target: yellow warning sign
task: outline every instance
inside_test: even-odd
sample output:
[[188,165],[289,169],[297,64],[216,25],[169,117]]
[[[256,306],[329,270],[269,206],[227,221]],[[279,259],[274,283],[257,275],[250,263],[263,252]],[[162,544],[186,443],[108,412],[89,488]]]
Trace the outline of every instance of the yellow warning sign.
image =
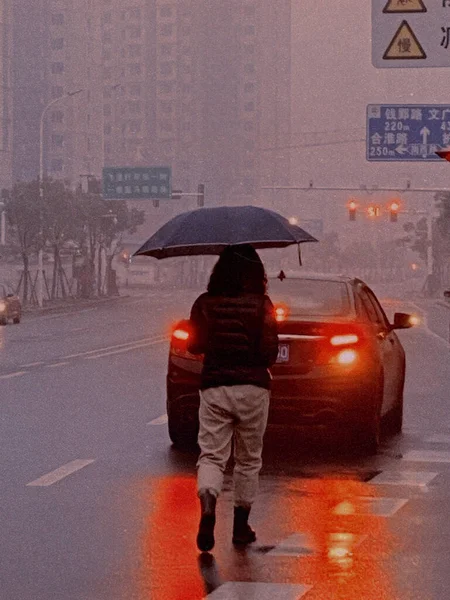
[[384,13],[420,13],[427,12],[427,8],[424,4],[423,0],[388,0],[387,4],[383,10]]
[[407,21],[403,20],[401,24],[384,54],[383,59],[388,60],[409,60],[426,59],[426,54],[421,45]]

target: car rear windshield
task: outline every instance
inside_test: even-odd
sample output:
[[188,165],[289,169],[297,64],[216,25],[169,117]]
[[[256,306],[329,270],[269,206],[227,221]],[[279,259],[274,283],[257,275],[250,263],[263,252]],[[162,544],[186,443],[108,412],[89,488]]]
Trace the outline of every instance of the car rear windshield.
[[292,316],[343,316],[348,315],[351,310],[351,306],[347,287],[346,283],[335,281],[308,279],[291,279],[287,278],[282,281],[278,279],[269,279],[268,293],[274,304],[282,304],[286,306]]

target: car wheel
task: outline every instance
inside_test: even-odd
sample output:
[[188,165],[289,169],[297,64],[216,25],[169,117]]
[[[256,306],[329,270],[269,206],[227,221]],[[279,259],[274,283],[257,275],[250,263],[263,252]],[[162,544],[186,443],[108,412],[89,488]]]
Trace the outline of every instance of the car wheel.
[[394,406],[391,410],[387,416],[387,424],[390,432],[395,435],[401,433],[403,425],[404,394],[404,390],[405,374],[403,370],[403,374],[401,380],[401,384],[397,395],[396,402]]
[[14,318],[13,319],[13,323],[15,324],[19,324],[21,320],[21,318],[22,317],[18,316]]
[[169,437],[174,447],[180,450],[189,450],[193,449],[197,446],[198,428],[188,416],[176,415],[172,414],[170,409],[168,409],[168,429]]
[[2,326],[6,326],[7,324],[7,319],[5,318],[1,318],[0,321],[0,325]]

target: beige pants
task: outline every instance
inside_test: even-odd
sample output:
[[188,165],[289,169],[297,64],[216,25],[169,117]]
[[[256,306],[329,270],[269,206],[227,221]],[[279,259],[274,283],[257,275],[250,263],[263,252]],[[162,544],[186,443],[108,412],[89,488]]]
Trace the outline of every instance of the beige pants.
[[199,417],[200,425],[198,441],[201,452],[197,465],[198,469],[197,485],[199,490],[210,488],[218,496],[222,489],[224,472],[231,453],[233,434],[234,436],[234,493],[236,506],[251,506],[257,494],[259,475],[262,463],[263,438],[267,424],[270,394],[268,390],[252,385],[239,385],[235,386],[210,388],[200,392],[200,402]]

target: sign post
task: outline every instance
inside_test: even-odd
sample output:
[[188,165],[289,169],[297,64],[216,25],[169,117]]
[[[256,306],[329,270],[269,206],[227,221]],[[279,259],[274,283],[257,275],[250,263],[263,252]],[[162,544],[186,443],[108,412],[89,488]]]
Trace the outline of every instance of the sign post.
[[450,67],[450,0],[372,0],[372,63],[376,68],[435,67]]
[[414,161],[423,162],[430,161],[435,162],[441,160],[436,152],[443,148],[450,146],[450,105],[367,105],[367,161],[400,161],[407,162]]

